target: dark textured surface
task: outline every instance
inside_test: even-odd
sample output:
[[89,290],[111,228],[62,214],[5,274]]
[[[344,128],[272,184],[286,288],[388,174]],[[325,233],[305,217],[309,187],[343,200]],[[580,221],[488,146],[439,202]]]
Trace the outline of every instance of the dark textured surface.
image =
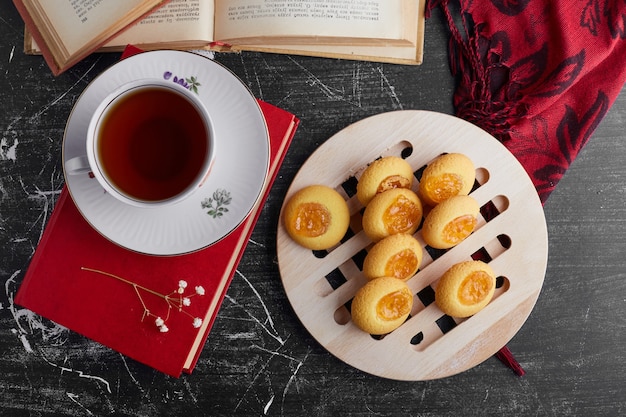
[[614,416],[626,414],[626,196],[626,93],[621,95],[545,205],[550,238],[550,255],[545,284],[533,313],[509,346],[528,373],[520,379],[494,358],[457,376],[435,381],[406,383],[381,379],[351,368],[328,354],[302,327],[286,299],[276,266],[275,231],[280,207],[288,185],[305,159],[327,138],[349,124],[373,114],[398,109],[424,109],[450,113],[453,84],[447,65],[445,32],[437,14],[427,23],[424,65],[417,67],[258,54],[220,55],[217,59],[233,70],[257,97],[299,115],[301,124],[193,374],[173,380],[14,305],[12,301],[63,184],[61,147],[64,125],[75,100],[90,81],[120,57],[116,54],[94,55],[59,77],[53,78],[41,58],[22,54],[23,24],[10,2],[4,0],[0,7],[0,275],[0,416],[214,415],[407,416],[481,416],[485,415],[564,416]]

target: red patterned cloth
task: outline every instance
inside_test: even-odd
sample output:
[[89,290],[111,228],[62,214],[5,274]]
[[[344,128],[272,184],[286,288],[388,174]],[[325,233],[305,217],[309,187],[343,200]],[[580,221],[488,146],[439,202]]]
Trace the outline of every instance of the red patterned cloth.
[[453,99],[457,116],[476,124],[496,137],[515,155],[528,172],[543,203],[595,130],[620,92],[626,80],[626,0],[430,0],[427,6],[427,17],[433,8],[440,7],[446,18],[451,32],[449,52],[451,72],[459,80]]
[[[500,140],[517,158],[527,171],[544,203],[619,94],[626,80],[626,0],[428,0],[427,18],[435,7],[441,8],[450,29],[449,59],[451,72],[459,80],[453,99],[457,116],[476,124]],[[525,372],[505,345],[495,356],[522,376]]]

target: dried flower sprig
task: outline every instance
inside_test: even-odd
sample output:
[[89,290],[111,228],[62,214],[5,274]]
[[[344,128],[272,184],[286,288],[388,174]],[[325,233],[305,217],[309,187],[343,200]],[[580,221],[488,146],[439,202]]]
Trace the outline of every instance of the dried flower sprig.
[[[203,320],[199,317],[195,317],[183,309],[191,305],[191,298],[195,296],[203,296],[206,290],[201,286],[195,286],[193,294],[185,295],[188,284],[185,280],[179,280],[177,289],[168,294],[163,294],[140,285],[121,277],[107,272],[85,267],[81,267],[82,270],[100,274],[116,279],[132,286],[144,310],[141,320],[142,321],[149,317],[154,318],[154,323],[161,333],[169,332],[169,328],[166,324],[170,316],[172,309],[187,315],[193,319],[192,324],[194,328],[198,328],[202,326]],[[164,300],[167,306],[167,311],[164,317],[154,314],[148,307],[141,292],[152,295]]]

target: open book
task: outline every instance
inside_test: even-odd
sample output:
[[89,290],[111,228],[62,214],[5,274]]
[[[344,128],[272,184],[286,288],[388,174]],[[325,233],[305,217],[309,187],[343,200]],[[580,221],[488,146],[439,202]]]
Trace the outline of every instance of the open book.
[[[146,50],[161,49],[201,49],[221,51],[256,51],[409,64],[421,64],[423,52],[424,17],[424,0],[193,0],[170,0],[167,4],[142,19],[105,43],[96,45],[92,43],[96,50],[121,50],[129,43]],[[93,7],[88,14],[88,21],[109,21],[119,19],[124,15],[119,8]],[[26,53],[38,53],[37,40],[27,36],[25,40]],[[105,3],[97,0],[47,0],[57,3],[77,4]],[[55,25],[71,27],[78,25],[73,16],[68,16],[65,22],[55,22]],[[46,0],[13,0],[24,3],[42,3]],[[99,26],[93,24],[93,31],[99,31]],[[105,34],[97,39],[108,38]],[[70,32],[63,37],[72,37]]]
[[28,34],[25,38],[26,51],[28,52],[28,44],[38,45],[53,73],[58,74],[76,63],[135,22],[169,1],[167,0],[14,0],[14,4],[20,13],[26,24]]

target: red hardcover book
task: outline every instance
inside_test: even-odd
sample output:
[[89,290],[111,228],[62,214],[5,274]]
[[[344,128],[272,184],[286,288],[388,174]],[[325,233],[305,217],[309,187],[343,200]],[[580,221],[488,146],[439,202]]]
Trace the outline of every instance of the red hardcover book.
[[63,190],[29,266],[15,299],[15,303],[140,362],[175,377],[193,370],[260,213],[299,122],[291,113],[259,100],[268,125],[271,155],[268,178],[262,197],[243,223],[223,240],[207,248],[193,253],[170,257],[151,256],[132,252],[112,243],[102,236],[85,221],[74,204],[67,189]]

